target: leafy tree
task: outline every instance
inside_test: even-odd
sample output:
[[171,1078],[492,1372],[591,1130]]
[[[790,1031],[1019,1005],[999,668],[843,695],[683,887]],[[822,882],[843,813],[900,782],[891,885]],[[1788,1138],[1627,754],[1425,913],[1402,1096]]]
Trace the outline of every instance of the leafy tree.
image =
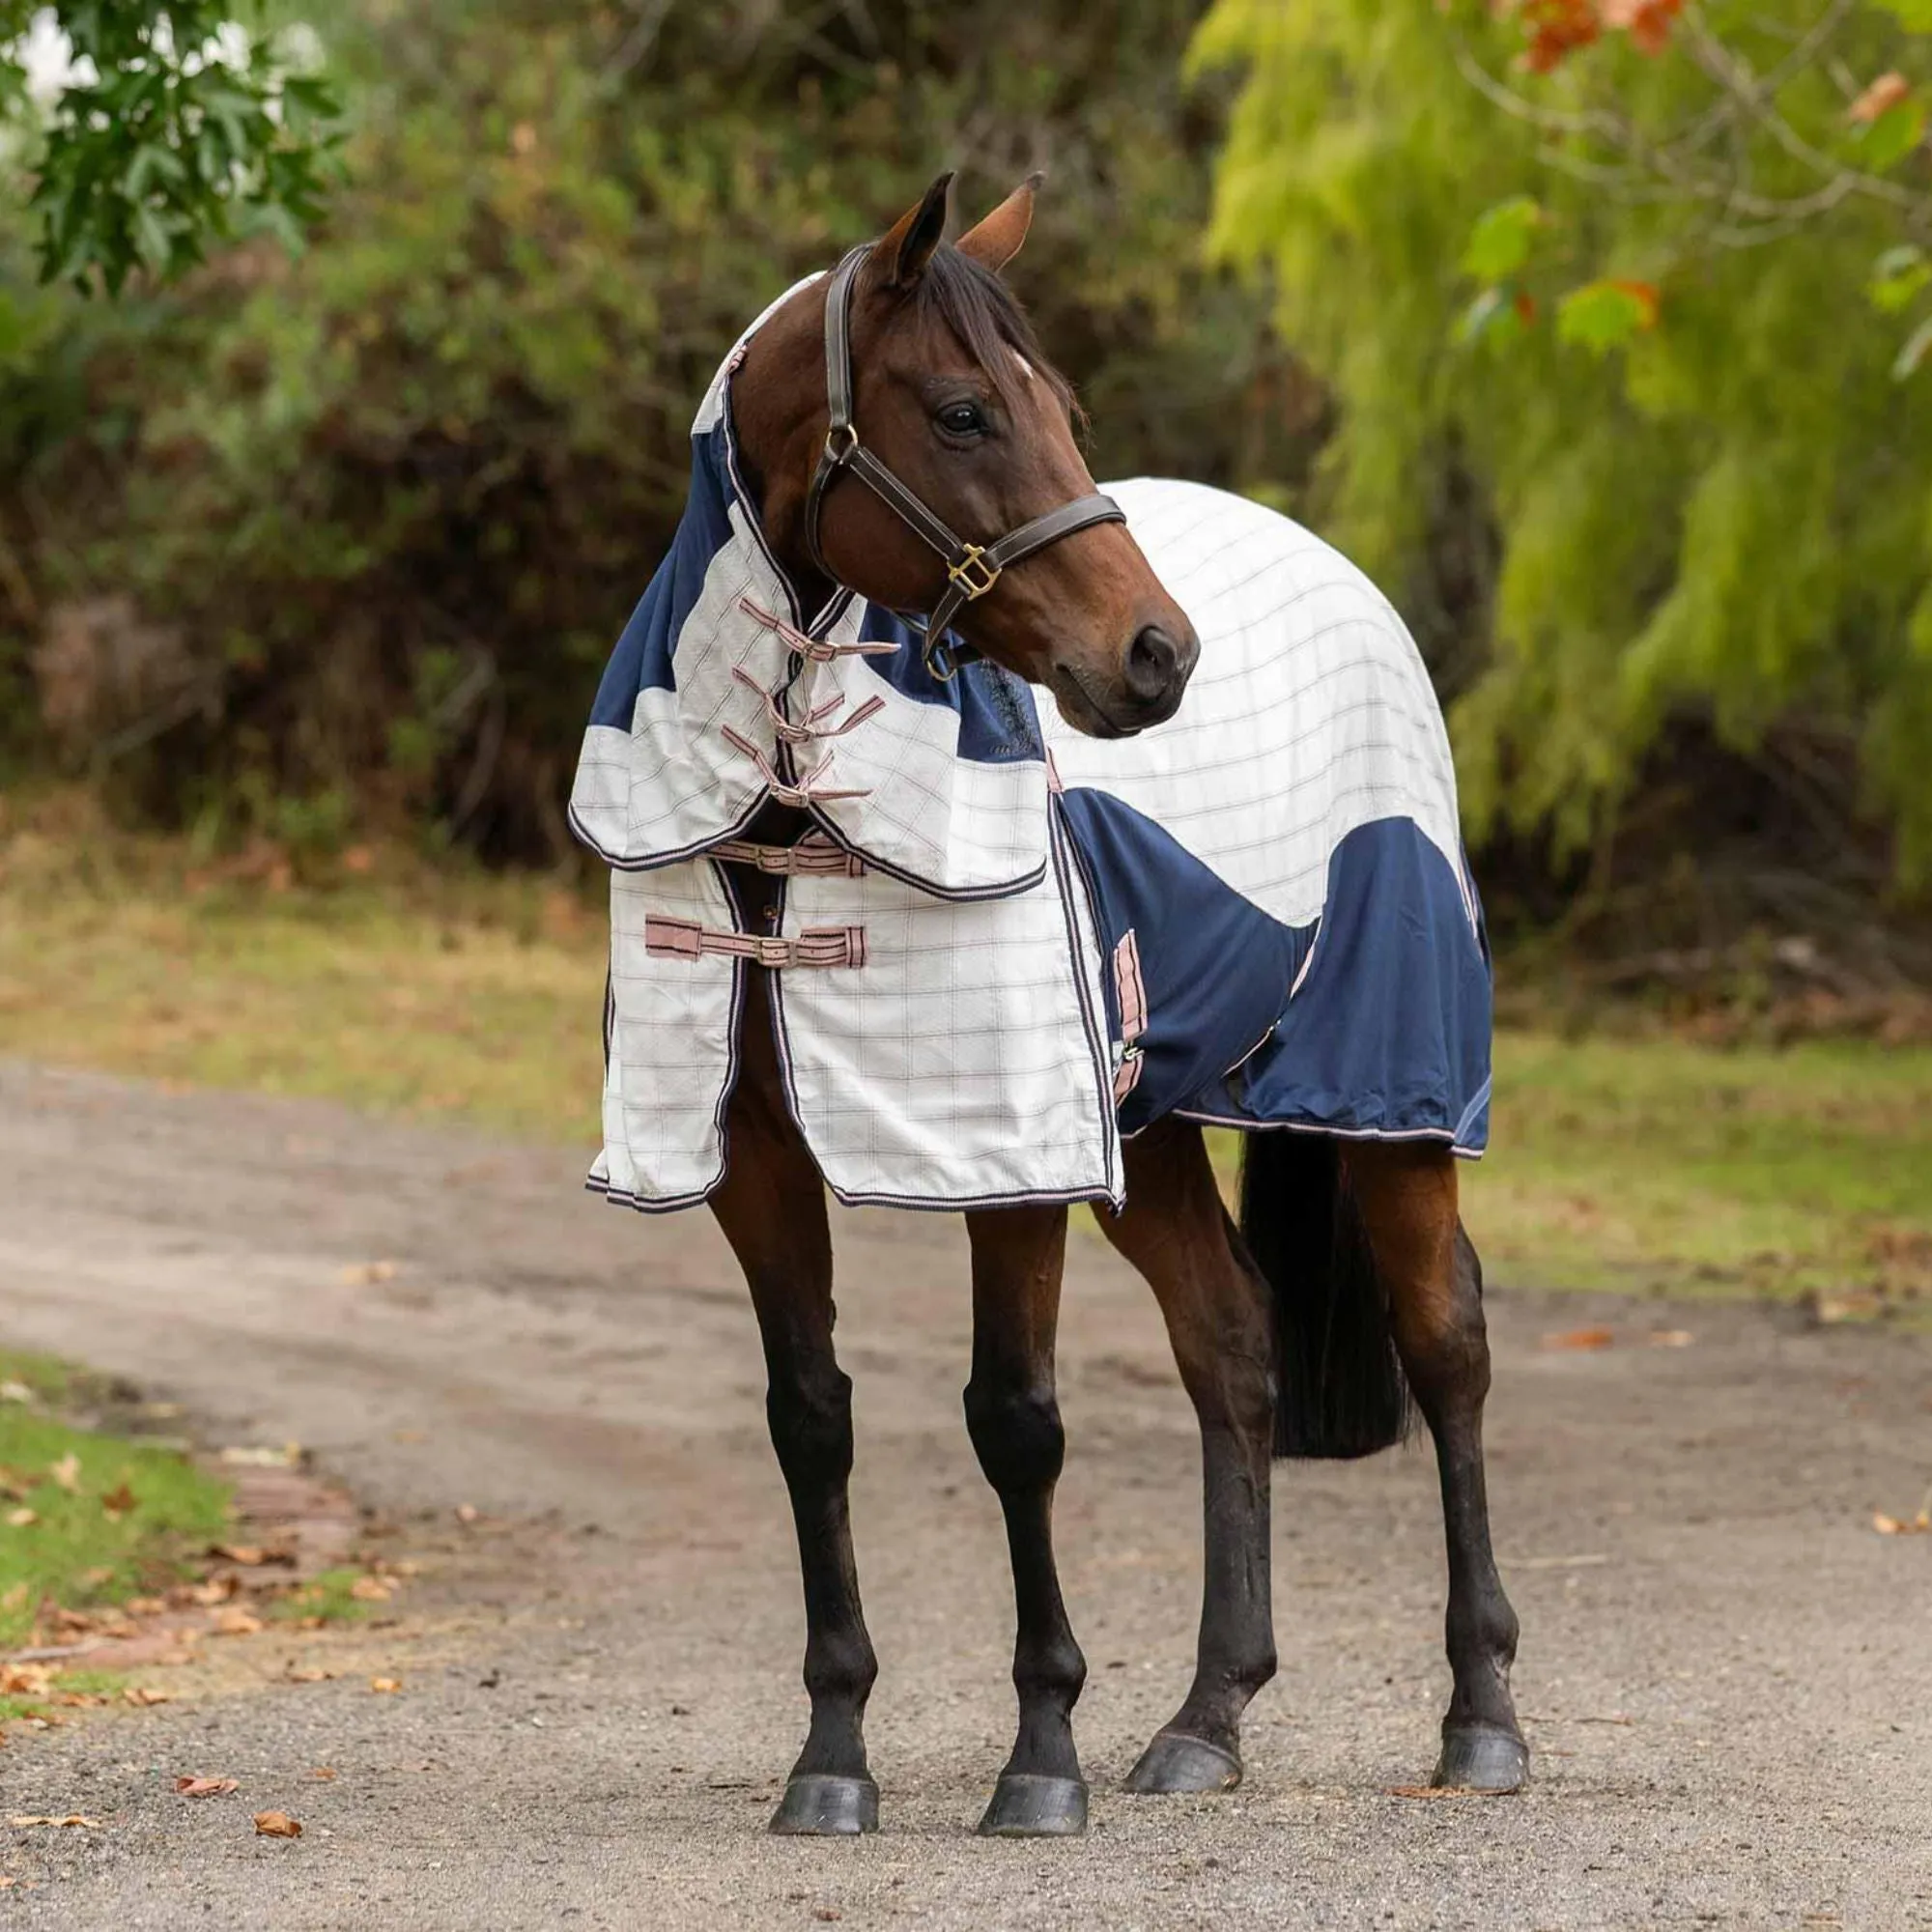
[[880,228],[945,165],[963,165],[958,215],[982,212],[1037,165],[1049,182],[1014,280],[1093,411],[1097,471],[1181,470],[1231,483],[1295,475],[1308,438],[1296,382],[1255,293],[1200,268],[1217,96],[1181,87],[1179,60],[1200,10],[1189,0],[871,0],[830,8],[732,0],[708,8],[577,0],[306,0],[348,104],[345,180],[298,261],[265,241],[222,250],[170,289],[136,280],[114,306],[0,274],[0,734],[49,724],[122,808],[207,828],[324,843],[352,825],[424,819],[496,856],[549,857],[571,849],[560,810],[597,669],[668,542],[688,487],[690,414],[735,332],[782,287]]
[[1340,429],[1326,454],[1320,511],[1361,560],[1416,602],[1430,574],[1444,475],[1472,480],[1492,522],[1498,564],[1473,599],[1487,650],[1452,708],[1473,832],[1548,827],[1571,846],[1604,836],[1674,721],[1702,717],[1733,747],[1777,743],[1791,761],[1857,759],[1868,807],[1893,825],[1899,876],[1932,876],[1932,219],[1925,104],[1932,87],[1932,16],[1922,0],[1524,0],[1516,5],[1218,0],[1194,43],[1196,68],[1238,67],[1242,79],[1219,173],[1212,244],[1222,258],[1271,270],[1279,328],[1336,387]]
[[[298,70],[286,34],[272,32],[263,0],[71,0],[49,9],[30,0],[0,0],[0,112],[36,136],[34,205],[39,216],[38,247],[42,276],[118,294],[135,267],[172,277],[203,260],[209,243],[265,228],[295,247],[318,213],[337,105],[327,82]],[[36,46],[55,59],[47,71],[51,98],[43,111],[35,97],[28,53]]]

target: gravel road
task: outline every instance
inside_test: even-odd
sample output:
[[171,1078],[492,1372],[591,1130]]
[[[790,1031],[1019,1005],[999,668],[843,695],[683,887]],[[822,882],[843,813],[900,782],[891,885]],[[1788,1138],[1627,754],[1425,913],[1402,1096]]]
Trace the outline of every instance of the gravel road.
[[[99,1831],[8,1831],[0,1915],[43,1927],[934,1927],[1932,1926],[1932,1538],[1874,1535],[1873,1510],[1909,1517],[1932,1472],[1932,1356],[1922,1343],[1747,1307],[1545,1296],[1505,1281],[1492,1292],[1491,1481],[1501,1567],[1524,1625],[1517,1681],[1536,1778],[1518,1799],[1418,1801],[1390,1791],[1428,1776],[1446,1686],[1434,1467],[1419,1447],[1355,1465],[1285,1466],[1276,1475],[1278,1677],[1250,1714],[1247,1784],[1216,1800],[1131,1801],[1113,1788],[1186,1682],[1199,1582],[1196,1442],[1151,1298],[1096,1238],[1074,1241],[1062,1342],[1069,1455],[1058,1513],[1065,1592],[1093,1669],[1079,1720],[1095,1812],[1082,1843],[983,1844],[970,1831],[1009,1739],[1008,1573],[996,1509],[972,1462],[958,1409],[968,1341],[964,1229],[951,1217],[841,1215],[840,1349],[857,1384],[856,1527],[869,1619],[884,1666],[868,1723],[885,1830],[862,1843],[772,1841],[761,1828],[803,1728],[798,1592],[783,1495],[763,1430],[759,1355],[747,1299],[707,1216],[645,1220],[582,1195],[576,1157],[267,1099],[160,1090],[0,1065],[0,1336],[79,1356],[185,1403],[221,1441],[297,1439],[431,1550],[401,1696],[371,1696],[364,1677],[281,1686],[234,1668],[170,1705],[13,1737],[0,1755],[5,1812],[87,1812]],[[508,1525],[474,1556],[437,1557],[458,1502]],[[238,1776],[236,1797],[188,1803],[171,1790],[183,1770]],[[304,1820],[299,1842],[255,1838],[248,1814],[272,1807]],[[1604,1350],[1551,1349],[1544,1338],[1592,1322],[1615,1331]]]

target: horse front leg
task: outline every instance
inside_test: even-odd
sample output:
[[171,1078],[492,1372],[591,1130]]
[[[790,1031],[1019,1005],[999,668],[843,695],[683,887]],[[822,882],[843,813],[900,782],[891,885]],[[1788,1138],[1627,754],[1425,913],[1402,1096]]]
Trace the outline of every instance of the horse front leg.
[[984,1836],[1052,1836],[1077,1834],[1087,1827],[1087,1792],[1071,1730],[1071,1712],[1085,1680],[1086,1663],[1065,1612],[1052,1546],[1051,1512],[1054,1488],[1063,1465],[1065,1439],[1055,1391],[1054,1351],[1066,1226],[1065,1207],[986,1209],[966,1215],[972,1251],[974,1332],[971,1376],[963,1397],[969,1434],[983,1473],[1001,1501],[1009,1548],[1017,1613],[1013,1674],[1020,1708],[1016,1742],[979,1829]]
[[850,1379],[839,1370],[833,1346],[832,1248],[822,1179],[783,1101],[771,1027],[763,969],[752,968],[744,1020],[743,1065],[726,1116],[728,1169],[710,1205],[747,1277],[759,1325],[768,1372],[767,1412],[771,1436],[789,1493],[799,1544],[808,1628],[803,1678],[810,1700],[810,1729],[769,1829],[781,1834],[842,1835],[877,1830],[878,1801],[863,1740],[864,1708],[876,1676],[876,1658],[864,1621],[850,1530],[848,1482],[853,1457]]
[[1380,1280],[1388,1293],[1392,1330],[1406,1375],[1435,1442],[1444,1516],[1449,1581],[1445,1640],[1454,1686],[1435,1784],[1506,1792],[1521,1787],[1529,1761],[1508,1683],[1520,1629],[1499,1578],[1491,1544],[1482,1440],[1482,1413],[1491,1375],[1478,1257],[1459,1220],[1455,1158],[1441,1148],[1366,1143],[1350,1144],[1344,1156]]
[[1273,1419],[1270,1290],[1251,1264],[1227,1215],[1198,1125],[1170,1120],[1125,1144],[1127,1206],[1120,1215],[1095,1214],[1110,1242],[1143,1274],[1155,1293],[1201,1432],[1204,1484],[1204,1594],[1194,1680],[1178,1713],[1156,1735],[1128,1776],[1127,1789],[1147,1795],[1229,1790],[1241,1778],[1240,1723],[1244,1709],[1276,1669],[1270,1601],[1270,1469]]

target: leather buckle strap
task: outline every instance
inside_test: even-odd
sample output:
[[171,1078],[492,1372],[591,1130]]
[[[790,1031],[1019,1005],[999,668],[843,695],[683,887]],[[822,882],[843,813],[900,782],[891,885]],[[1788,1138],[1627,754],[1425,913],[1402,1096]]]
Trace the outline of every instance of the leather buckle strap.
[[807,928],[794,937],[753,934],[704,927],[698,922],[653,914],[644,919],[645,951],[648,956],[696,960],[707,955],[746,959],[769,969],[863,967],[867,961],[866,928],[858,925]]
[[749,840],[725,840],[709,848],[705,856],[719,861],[752,867],[761,873],[787,876],[839,876],[853,878],[866,876],[865,864],[855,855],[826,839],[810,836],[791,846],[775,846]]

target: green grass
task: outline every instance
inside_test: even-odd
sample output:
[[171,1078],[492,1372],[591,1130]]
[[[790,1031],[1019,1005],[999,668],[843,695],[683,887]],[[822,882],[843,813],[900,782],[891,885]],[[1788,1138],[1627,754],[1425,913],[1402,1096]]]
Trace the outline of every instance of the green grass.
[[44,1405],[66,1399],[76,1385],[76,1372],[40,1358],[0,1350],[0,1381],[34,1391],[33,1400],[0,1399],[0,1644],[19,1642],[33,1626],[44,1601],[74,1609],[103,1606],[155,1591],[191,1573],[190,1559],[224,1531],[230,1507],[227,1488],[175,1452],[71,1425]]
[[[461,1118],[534,1138],[595,1144],[605,942],[597,901],[554,881],[452,872],[384,849],[367,870],[276,888],[275,867],[198,865],[180,847],[43,818],[0,834],[0,1053],[201,1085],[327,1096],[379,1111]],[[1609,1015],[1608,1030],[1579,1039],[1521,1027],[1498,1034],[1492,1155],[1463,1173],[1467,1219],[1499,1278],[1541,1284],[1932,1299],[1932,1049],[1823,1038],[1785,1047],[1699,1044],[1634,1014]]]
[[284,1595],[269,1602],[265,1613],[272,1620],[300,1622],[315,1618],[326,1624],[342,1624],[365,1621],[380,1605],[357,1598],[352,1593],[368,1573],[356,1567],[337,1567],[318,1573],[312,1579]]

